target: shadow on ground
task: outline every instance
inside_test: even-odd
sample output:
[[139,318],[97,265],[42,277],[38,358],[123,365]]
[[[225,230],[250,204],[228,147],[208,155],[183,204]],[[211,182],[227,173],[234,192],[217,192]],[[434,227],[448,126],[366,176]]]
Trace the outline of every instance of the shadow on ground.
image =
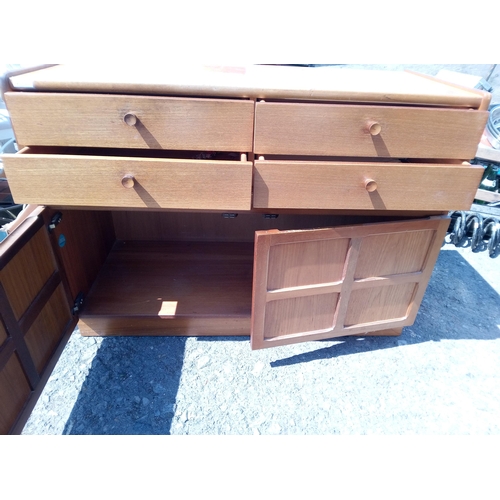
[[[181,337],[125,337],[121,338],[104,338],[94,359],[92,366],[66,425],[64,434],[169,434],[182,370],[186,339]],[[375,337],[339,339],[333,346],[321,347],[322,342],[313,343],[319,347],[314,350],[271,362],[272,367],[304,363],[320,359],[325,359],[431,341],[471,339],[488,340],[500,338],[500,301],[497,292],[455,251],[441,251],[414,326],[404,328],[401,337]],[[198,341],[248,340],[248,337],[201,337]]]
[[104,338],[98,351],[65,427],[64,434],[169,434],[171,422],[175,411],[175,404],[183,362],[185,338],[179,337],[123,337],[119,338]]
[[416,319],[412,326],[404,328],[401,337],[346,337],[335,345],[275,361],[272,366],[282,366],[389,348],[432,341],[468,339],[489,340],[500,338],[500,302],[498,294],[458,252],[449,251],[441,251]]

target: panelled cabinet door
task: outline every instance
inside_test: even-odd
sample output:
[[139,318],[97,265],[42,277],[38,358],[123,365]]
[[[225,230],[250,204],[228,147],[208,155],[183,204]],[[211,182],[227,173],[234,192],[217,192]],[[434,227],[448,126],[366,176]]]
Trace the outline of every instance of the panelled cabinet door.
[[110,249],[114,238],[111,214],[104,212],[57,210],[51,208],[30,206],[35,210],[0,245],[0,434],[20,434],[37,400],[78,320],[78,312],[74,306],[80,296],[85,297]]
[[428,219],[298,231],[256,231],[255,247],[251,343],[252,349],[256,349],[348,335],[356,335],[399,328],[413,324],[449,224],[448,217],[436,217]]
[[77,321],[77,317],[72,314],[72,306],[64,280],[64,275],[54,252],[42,207],[37,207],[0,245],[0,434],[20,433]]

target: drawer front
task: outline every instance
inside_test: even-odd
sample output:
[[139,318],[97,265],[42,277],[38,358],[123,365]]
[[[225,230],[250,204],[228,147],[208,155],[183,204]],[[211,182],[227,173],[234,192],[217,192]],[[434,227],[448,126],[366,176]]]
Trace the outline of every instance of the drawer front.
[[319,209],[403,210],[470,210],[484,168],[469,165],[386,163],[263,161],[256,161],[254,175],[254,199],[253,204],[254,208]]
[[91,156],[30,154],[4,155],[4,164],[13,196],[17,203],[31,203],[40,205],[131,208],[209,209],[217,210],[248,210],[251,205],[251,189],[252,167],[251,162],[136,158]]
[[360,105],[340,105],[257,102],[256,107],[255,148],[256,154],[274,154],[413,158],[447,158],[470,159],[474,157],[489,114],[485,111]]
[[134,148],[249,152],[252,147],[254,108],[253,102],[240,100],[203,99],[136,96],[83,94],[18,93],[10,92],[5,95],[17,141],[23,145]]

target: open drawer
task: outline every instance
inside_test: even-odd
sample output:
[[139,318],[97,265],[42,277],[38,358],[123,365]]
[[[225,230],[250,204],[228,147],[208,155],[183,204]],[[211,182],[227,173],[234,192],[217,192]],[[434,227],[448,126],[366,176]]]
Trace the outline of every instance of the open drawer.
[[19,145],[99,147],[180,150],[236,151],[243,152],[251,151],[252,147],[254,112],[254,103],[249,100],[226,99],[99,94],[85,93],[81,94],[49,92],[6,92],[5,98]]
[[347,209],[370,210],[468,210],[472,203],[484,169],[482,167],[459,163],[455,164],[381,162],[357,161],[303,161],[281,160],[257,160],[254,169],[254,188],[253,207],[269,209]]
[[210,210],[248,210],[251,206],[252,174],[252,163],[247,161],[215,160],[199,160],[180,157],[173,158],[154,156],[138,151],[136,156],[131,156],[132,151],[116,150],[106,150],[106,155],[99,149],[79,150],[77,155],[72,149],[52,148],[49,153],[45,148],[27,147],[16,154],[2,156],[11,191],[16,202],[46,205],[115,208],[134,208]]
[[447,158],[470,159],[474,156],[488,117],[487,111],[466,109],[354,104],[327,104],[283,102],[256,102],[254,150],[255,154],[274,154],[408,158]]

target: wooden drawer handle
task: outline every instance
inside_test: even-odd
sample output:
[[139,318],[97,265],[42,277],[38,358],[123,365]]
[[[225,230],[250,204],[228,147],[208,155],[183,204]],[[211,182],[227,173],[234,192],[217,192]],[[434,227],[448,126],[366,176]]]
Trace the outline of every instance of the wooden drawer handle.
[[122,179],[121,181],[122,185],[126,188],[133,188],[135,184],[135,180],[133,175],[125,175]]
[[365,182],[365,187],[368,192],[372,192],[376,191],[378,187],[376,181],[372,179],[366,179]]
[[381,131],[381,126],[378,122],[374,121],[369,121],[367,124],[367,129],[369,133],[373,136],[379,135]]
[[131,126],[135,126],[138,120],[136,115],[132,113],[126,113],[123,118],[124,121],[127,125]]

